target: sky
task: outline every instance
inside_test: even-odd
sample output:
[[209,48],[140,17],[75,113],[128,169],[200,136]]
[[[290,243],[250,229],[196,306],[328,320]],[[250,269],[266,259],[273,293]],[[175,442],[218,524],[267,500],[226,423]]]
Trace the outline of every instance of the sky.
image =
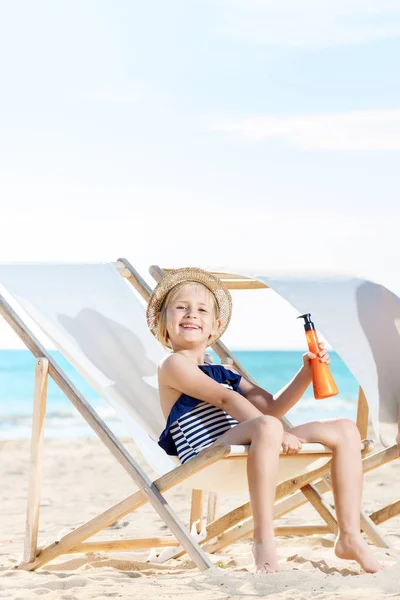
[[[189,265],[212,266],[343,270],[374,279],[400,294],[399,194],[400,88],[397,59],[400,54],[400,5],[398,1],[327,0],[146,0],[12,1],[0,0],[0,210],[0,262],[45,262],[113,261],[124,255],[144,276],[150,264],[176,267]],[[293,309],[267,289],[260,294],[236,293],[234,319],[225,339],[235,348],[301,347],[303,343]],[[0,347],[23,347],[7,325],[0,321]],[[257,327],[242,327],[249,310],[264,315]],[[265,316],[273,309],[276,319]]]

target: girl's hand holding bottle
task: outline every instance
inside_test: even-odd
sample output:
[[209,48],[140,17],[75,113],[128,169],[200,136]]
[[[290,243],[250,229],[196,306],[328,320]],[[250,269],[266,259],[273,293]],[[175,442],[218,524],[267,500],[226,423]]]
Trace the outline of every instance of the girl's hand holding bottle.
[[[317,357],[315,354],[309,351],[303,355],[303,366],[305,370],[309,376],[311,381],[312,376],[311,360]],[[320,341],[319,345],[321,349],[318,355],[320,361],[325,363],[329,365],[331,361],[328,353],[325,347],[325,343]]]
[[[315,326],[310,313],[306,313],[296,318],[304,318],[304,328],[309,351],[306,355],[309,359],[311,374],[311,378],[313,385],[314,398],[318,400],[329,398],[338,394],[339,392],[330,370],[329,365],[330,361],[328,356],[324,352],[324,347],[319,340]],[[303,360],[305,366],[307,362]]]

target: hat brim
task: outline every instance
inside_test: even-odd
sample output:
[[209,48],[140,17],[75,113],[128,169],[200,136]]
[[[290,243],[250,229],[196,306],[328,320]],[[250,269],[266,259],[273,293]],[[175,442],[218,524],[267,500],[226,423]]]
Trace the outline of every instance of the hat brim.
[[208,346],[213,345],[224,333],[231,319],[232,307],[232,300],[230,292],[219,278],[205,270],[194,267],[187,267],[169,271],[155,287],[148,302],[146,314],[148,327],[155,337],[157,337],[157,319],[163,304],[170,291],[179,284],[192,282],[199,283],[205,286],[214,296],[218,305],[220,326],[217,333],[209,339]]

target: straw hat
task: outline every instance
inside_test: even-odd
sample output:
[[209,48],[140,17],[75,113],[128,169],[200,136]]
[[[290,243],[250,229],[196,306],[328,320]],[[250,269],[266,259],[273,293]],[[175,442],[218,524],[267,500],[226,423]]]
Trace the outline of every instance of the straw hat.
[[148,303],[146,314],[147,319],[147,323],[151,332],[156,336],[157,331],[156,320],[165,299],[170,291],[177,285],[183,283],[197,282],[205,286],[215,297],[219,310],[220,327],[216,335],[210,338],[208,345],[210,346],[216,342],[222,335],[225,331],[230,321],[232,309],[232,299],[229,291],[221,280],[207,271],[194,267],[185,267],[168,272],[157,285],[154,289]]

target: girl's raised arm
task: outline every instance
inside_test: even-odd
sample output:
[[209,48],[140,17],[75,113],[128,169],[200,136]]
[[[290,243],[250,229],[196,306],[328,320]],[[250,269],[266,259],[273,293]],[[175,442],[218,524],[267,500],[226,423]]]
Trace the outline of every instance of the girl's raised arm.
[[[311,381],[310,375],[308,371],[302,367],[291,381],[287,385],[274,395],[273,395],[261,387],[243,377],[240,383],[240,389],[249,402],[259,410],[261,414],[282,418],[299,400],[304,393]],[[239,373],[233,366],[228,368],[234,372]]]

